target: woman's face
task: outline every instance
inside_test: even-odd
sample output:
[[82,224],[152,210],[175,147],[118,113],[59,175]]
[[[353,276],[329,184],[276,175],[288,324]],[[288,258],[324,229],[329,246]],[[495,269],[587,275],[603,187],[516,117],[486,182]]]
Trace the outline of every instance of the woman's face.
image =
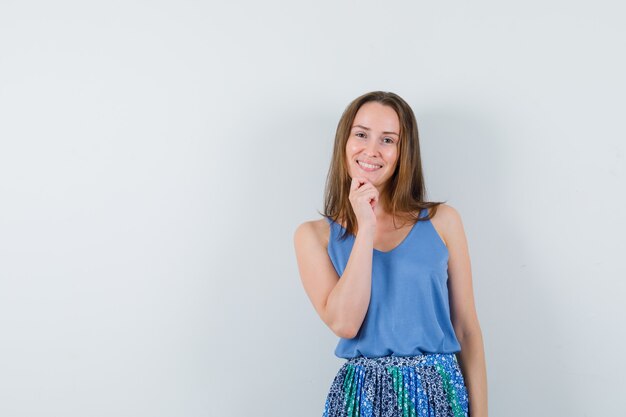
[[[398,147],[400,124],[398,116],[393,108],[377,102],[367,102],[360,107],[354,119],[346,146],[346,152],[348,171],[351,178],[357,176],[366,178],[376,186],[382,186],[393,174],[399,154]],[[361,165],[362,163],[374,165],[374,167]]]

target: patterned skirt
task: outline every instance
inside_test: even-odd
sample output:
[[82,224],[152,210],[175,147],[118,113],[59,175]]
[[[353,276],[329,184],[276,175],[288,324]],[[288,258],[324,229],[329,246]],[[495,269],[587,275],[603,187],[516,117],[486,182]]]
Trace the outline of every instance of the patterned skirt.
[[323,417],[468,417],[469,399],[463,376],[454,353],[432,353],[421,355],[404,357],[396,356],[387,356],[372,358],[359,357],[347,359],[333,380],[326,400]]

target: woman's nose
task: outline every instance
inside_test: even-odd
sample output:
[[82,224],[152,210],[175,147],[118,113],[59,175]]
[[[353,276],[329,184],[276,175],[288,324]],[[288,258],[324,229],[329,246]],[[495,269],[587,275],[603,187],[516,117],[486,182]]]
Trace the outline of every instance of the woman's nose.
[[378,149],[379,145],[377,140],[371,139],[373,140],[369,140],[366,147],[366,151],[370,154],[368,155],[374,155],[378,153]]

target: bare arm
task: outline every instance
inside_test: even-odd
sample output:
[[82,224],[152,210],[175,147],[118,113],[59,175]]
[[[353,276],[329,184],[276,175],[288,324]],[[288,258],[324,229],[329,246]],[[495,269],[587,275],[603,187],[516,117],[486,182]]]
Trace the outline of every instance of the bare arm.
[[[328,327],[337,335],[344,338],[352,338],[358,333],[367,312],[371,294],[371,283],[373,248],[373,243],[375,231],[374,227],[364,227],[357,232],[354,244],[343,274],[340,279],[328,255],[321,227],[313,222],[305,222],[296,229],[294,236],[294,243],[300,276],[306,292],[318,314]],[[325,231],[328,232],[328,225],[325,220]]]
[[487,374],[482,334],[475,307],[472,282],[471,266],[467,241],[460,215],[455,209],[447,205],[442,205],[444,229],[449,252],[448,271],[449,278],[448,282],[450,302],[451,318],[455,332],[461,346],[461,351],[457,355],[469,394],[470,417],[488,417],[487,386]]

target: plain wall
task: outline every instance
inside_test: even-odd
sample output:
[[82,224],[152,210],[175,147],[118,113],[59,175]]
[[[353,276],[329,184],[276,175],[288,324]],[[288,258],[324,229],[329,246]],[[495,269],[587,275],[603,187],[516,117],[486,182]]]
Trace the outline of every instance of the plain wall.
[[318,318],[301,285],[293,245],[293,232],[301,222],[318,219],[337,121],[347,103],[371,89],[397,92],[413,107],[418,120],[429,199],[446,201],[461,213],[469,243],[476,303],[485,343],[491,416],[618,416],[626,372],[623,357],[626,277],[625,198],[625,27],[623,3],[615,1],[440,2],[408,1],[272,1],[209,2],[181,1],[0,2],[0,416],[4,417],[321,416],[326,393],[342,361],[332,355],[338,338]]

